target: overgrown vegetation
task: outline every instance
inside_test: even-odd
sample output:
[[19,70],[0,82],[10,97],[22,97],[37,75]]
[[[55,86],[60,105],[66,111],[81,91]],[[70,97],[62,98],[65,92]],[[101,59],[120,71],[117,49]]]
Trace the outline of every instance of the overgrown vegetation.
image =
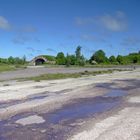
[[71,54],[67,54],[66,58],[63,52],[59,52],[56,57],[56,64],[60,65],[64,65],[68,66],[72,65],[83,66],[85,65],[86,60],[82,54],[81,53],[81,46],[78,46],[76,49],[75,54],[69,55]]
[[0,67],[0,72],[9,71],[10,71],[17,69],[13,66],[5,64],[1,64]]
[[[120,55],[116,56],[116,57],[112,55],[113,56],[107,57],[104,51],[103,50],[99,50],[92,54],[92,55],[89,60],[85,58],[83,54],[81,52],[82,47],[80,46],[78,46],[75,51],[75,54],[69,54],[67,53],[66,57],[63,52],[59,52],[55,58],[55,56],[45,55],[41,55],[44,57],[48,60],[45,64],[50,65],[57,65],[55,66],[61,65],[69,67],[70,66],[87,66],[94,65],[98,66],[113,65],[125,65],[140,64],[140,51],[135,53],[131,53],[125,56]],[[26,61],[26,56],[21,57],[23,58],[15,57],[10,56],[10,57],[6,59],[4,58],[0,58],[0,71],[10,70],[15,68],[8,66],[5,65],[13,65],[17,68],[24,67],[27,63],[28,65],[27,59]]]
[[108,58],[107,56],[106,58],[105,52],[103,50],[99,50],[95,52],[90,59],[90,61],[91,65],[93,61],[96,61],[98,65],[99,64],[108,64],[119,65],[117,64],[123,65],[136,64],[140,64],[140,52],[136,53],[131,53],[125,56],[119,55],[117,57],[113,56],[113,55]]
[[56,64],[58,65],[62,65],[71,66],[69,65],[76,66],[93,65],[97,65],[95,66],[102,65],[127,65],[136,64],[140,64],[140,51],[136,53],[131,53],[125,56],[120,55],[116,56],[116,57],[112,55],[113,56],[107,57],[104,51],[103,50],[99,50],[94,53],[93,54],[89,60],[85,59],[84,55],[80,53],[82,52],[81,51],[82,47],[80,46],[79,45],[76,49],[75,54],[69,55],[71,54],[67,54],[66,57],[63,52],[59,52],[56,57]]
[[6,59],[4,58],[0,58],[0,72],[9,71],[15,70],[20,68],[24,69],[22,68],[26,68],[27,60],[26,62],[26,58],[24,55],[23,58],[15,57],[15,58],[11,56],[10,57]]
[[41,55],[44,57],[49,61],[56,61],[56,57],[55,56],[47,55]]
[[4,58],[0,58],[0,64],[2,65],[3,64],[16,65],[23,65],[27,63],[26,58],[26,56],[23,56],[23,58],[15,57],[10,56],[10,57],[6,59]]
[[121,70],[117,70],[113,69],[115,70],[111,70],[97,71],[92,71],[90,72],[88,71],[76,73],[67,73],[63,74],[65,73],[50,74],[44,74],[39,76],[27,78],[23,78],[19,79],[20,81],[25,80],[32,80],[38,82],[40,82],[42,80],[50,80],[59,79],[74,78],[78,78],[79,77],[92,75],[93,76],[100,74],[108,73],[112,73],[114,71],[119,71]]

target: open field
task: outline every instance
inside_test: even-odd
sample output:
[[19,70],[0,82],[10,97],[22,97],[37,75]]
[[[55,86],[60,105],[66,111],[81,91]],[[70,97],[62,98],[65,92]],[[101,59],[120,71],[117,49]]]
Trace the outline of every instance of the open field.
[[0,83],[0,139],[5,140],[26,140],[30,139],[39,140],[86,140],[98,140],[102,139],[111,140],[122,140],[131,139],[136,140],[140,139],[140,94],[139,96],[140,90],[139,86],[140,84],[140,70],[138,67],[136,70],[130,71],[124,71],[85,77],[54,80],[42,81],[38,82],[30,81],[26,81],[18,82],[14,80],[7,80]]
[[16,68],[14,66],[8,65],[0,65],[0,72],[11,71],[15,70]]

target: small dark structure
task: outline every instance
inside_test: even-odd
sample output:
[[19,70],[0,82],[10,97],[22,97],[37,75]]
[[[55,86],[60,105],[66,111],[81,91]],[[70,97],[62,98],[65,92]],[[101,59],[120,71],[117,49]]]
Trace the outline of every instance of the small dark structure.
[[47,62],[47,59],[45,57],[41,56],[38,56],[36,57],[32,60],[30,64],[33,65],[41,65]]

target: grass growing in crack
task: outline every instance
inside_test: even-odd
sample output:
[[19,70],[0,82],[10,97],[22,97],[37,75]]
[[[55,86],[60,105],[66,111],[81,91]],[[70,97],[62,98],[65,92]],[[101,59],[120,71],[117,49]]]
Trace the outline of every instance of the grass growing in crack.
[[21,81],[28,80],[32,80],[36,82],[40,82],[42,80],[52,80],[59,79],[74,78],[78,78],[84,76],[91,76],[89,75],[94,76],[99,74],[112,73],[113,71],[117,71],[115,70],[107,70],[105,71],[93,71],[91,72],[87,71],[76,73],[64,73],[66,74],[62,73],[50,74],[45,74],[38,76],[35,77],[23,78],[17,80]]

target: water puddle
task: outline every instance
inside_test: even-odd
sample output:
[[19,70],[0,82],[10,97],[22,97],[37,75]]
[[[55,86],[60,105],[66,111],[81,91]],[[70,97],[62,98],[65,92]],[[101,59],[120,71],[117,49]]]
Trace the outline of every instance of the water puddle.
[[[100,114],[111,110],[116,108],[120,105],[122,101],[122,97],[125,96],[125,92],[121,90],[112,90],[112,91],[108,93],[103,96],[92,97],[88,98],[81,98],[77,99],[72,102],[65,105],[61,108],[47,113],[42,114],[38,114],[34,112],[17,114],[17,115],[12,117],[5,121],[0,121],[0,136],[4,136],[4,138],[8,138],[10,137],[17,138],[17,135],[21,134],[19,138],[24,139],[24,137],[30,129],[30,134],[31,134],[33,138],[37,136],[38,136],[38,134],[44,138],[43,140],[47,139],[48,140],[56,140],[60,139],[63,140],[68,138],[66,137],[72,133],[77,129],[79,123],[77,122],[83,122],[85,118],[86,119],[95,117]],[[39,98],[45,98],[43,97],[47,95],[44,93],[34,96],[30,96],[29,100]],[[46,131],[44,133],[40,133],[42,129]],[[9,136],[4,134],[9,134],[7,133],[11,132]],[[34,129],[36,131],[31,131]],[[73,125],[70,124],[75,124]],[[29,125],[27,126],[24,125]]]
[[28,99],[25,101],[30,101],[38,99],[43,99],[49,96],[49,93],[48,92],[45,92],[41,93],[33,95],[28,96]]
[[34,86],[34,88],[45,88],[49,86],[47,86]]
[[29,97],[29,101],[35,100],[38,99],[43,99],[49,96],[47,95],[40,95],[42,96],[37,96],[30,98]]
[[111,90],[110,92],[104,95],[104,97],[122,97],[127,95],[127,92],[122,90]]
[[78,102],[72,103],[61,108],[62,109],[56,110],[56,111],[46,115],[44,115],[49,123],[56,124],[63,122],[70,121],[72,120],[73,121],[80,119],[84,119],[85,118],[94,116],[95,114],[104,112],[109,110],[115,107],[120,104],[120,98],[112,98],[100,97],[99,95],[99,97],[83,99],[78,99]]
[[72,91],[72,89],[63,89],[65,90],[57,91],[56,90],[55,94],[59,94],[59,95]]
[[50,96],[50,94],[49,96],[47,92],[42,92],[44,93],[40,93],[35,95],[29,95],[27,99],[18,100],[14,100],[6,102],[0,102],[0,109],[3,108],[7,108],[7,107],[19,104],[24,103],[30,101],[36,100],[43,99]]
[[20,101],[18,100],[13,100],[15,101],[4,102],[0,102],[0,110],[2,108],[6,108],[10,106],[12,106],[18,103],[20,103]]
[[[95,86],[99,88],[104,88],[111,89],[111,84],[109,83],[99,83]],[[114,84],[113,82],[112,84]]]

